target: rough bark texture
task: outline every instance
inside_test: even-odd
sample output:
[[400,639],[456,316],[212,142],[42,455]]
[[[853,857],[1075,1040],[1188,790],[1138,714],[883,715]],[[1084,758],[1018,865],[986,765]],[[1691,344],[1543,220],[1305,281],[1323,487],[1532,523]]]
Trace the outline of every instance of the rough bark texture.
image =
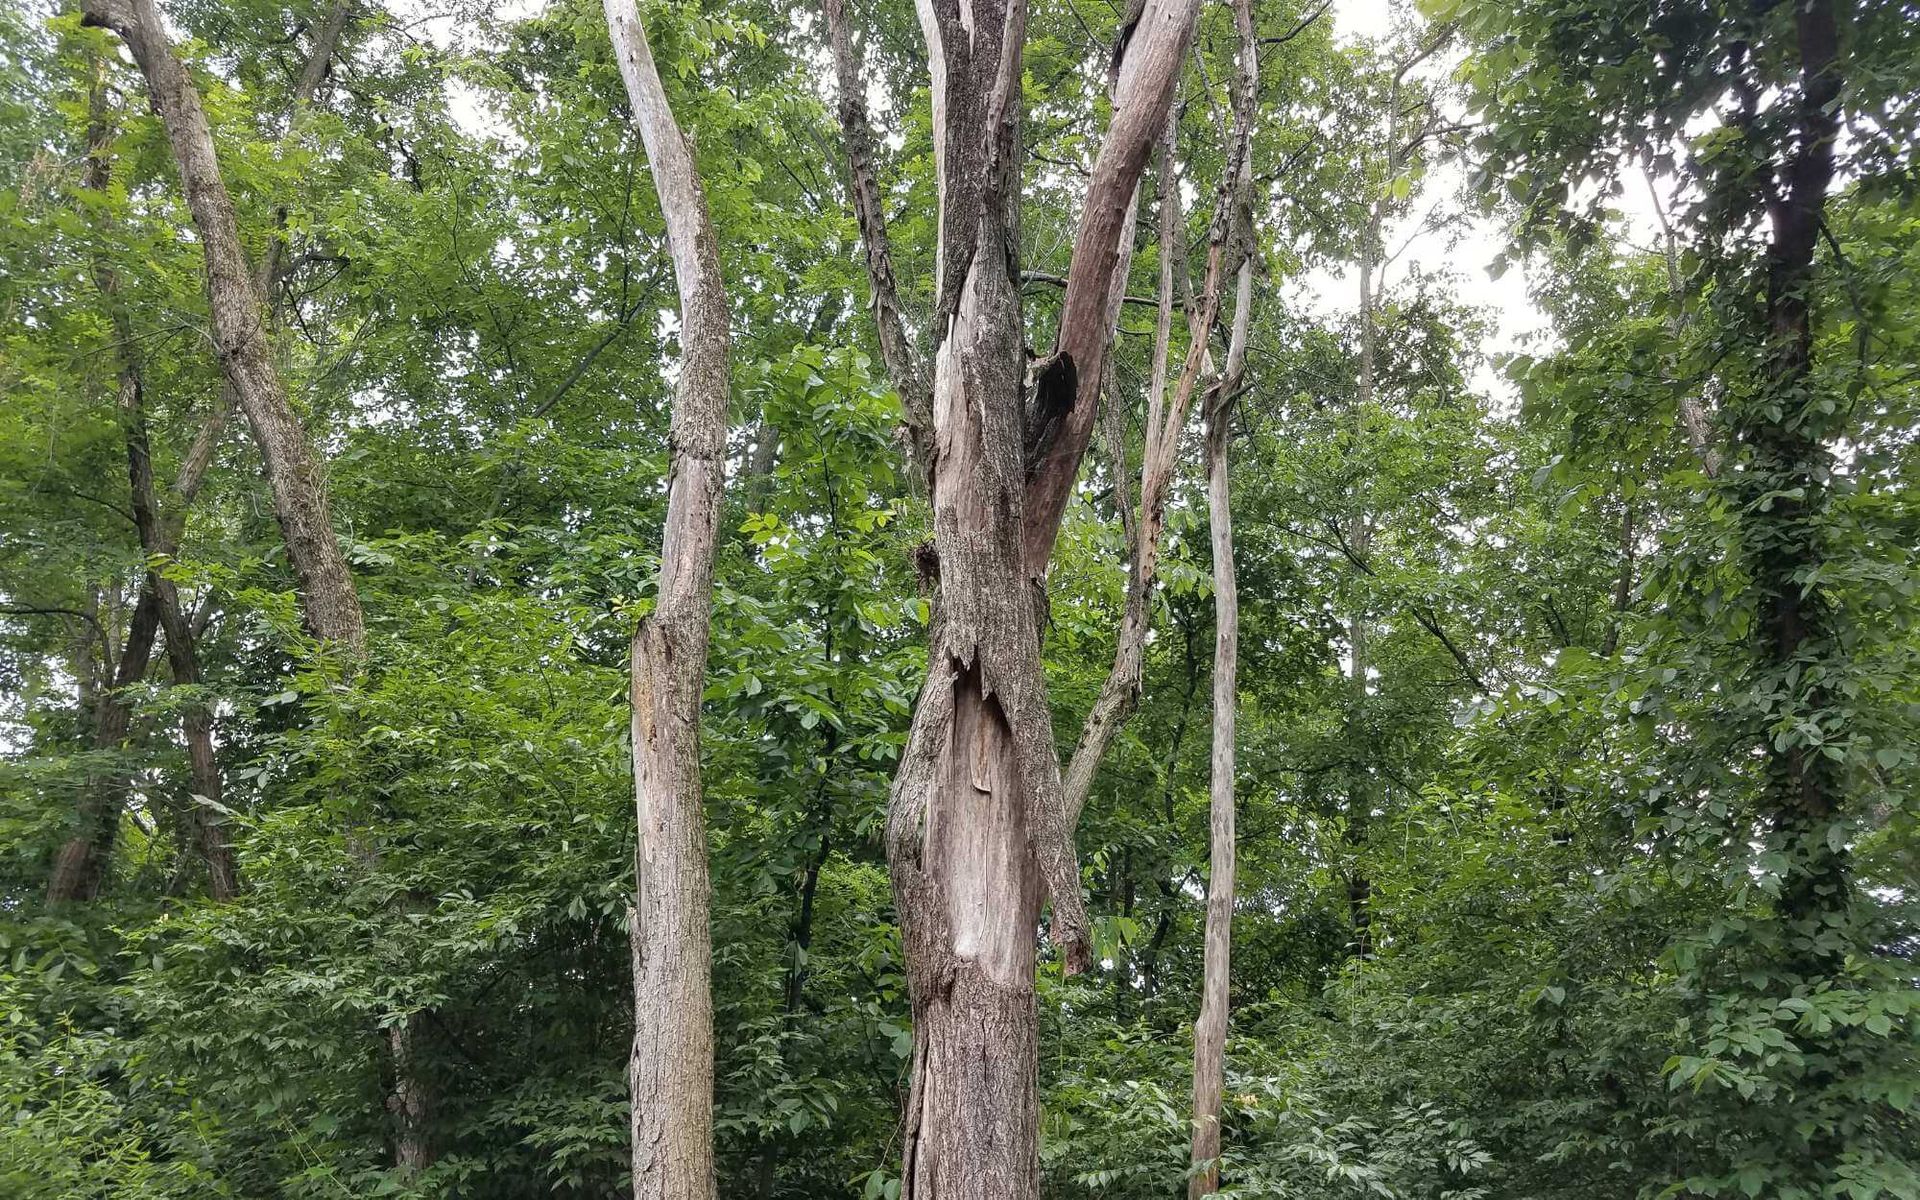
[[1033,988],[1040,903],[1053,897],[1052,936],[1073,971],[1087,961],[1085,918],[1040,661],[1037,613],[1047,554],[1091,431],[1110,325],[1109,309],[1121,238],[1151,140],[1163,124],[1197,9],[1192,0],[1159,0],[1149,6],[1121,69],[1112,128],[1097,160],[1063,304],[1062,347],[1039,369],[1031,407],[1023,405],[1024,353],[1018,257],[1020,64],[1026,17],[1023,0],[921,0],[920,15],[929,50],[940,202],[932,405],[934,439],[929,467],[939,593],[924,684],[894,786],[888,820],[888,854],[907,958],[915,1038],[912,1087],[903,1131],[903,1196],[947,1200],[1015,1200],[1038,1195],[1037,1019]]
[[312,633],[358,657],[364,647],[364,619],[343,552],[333,530],[323,472],[287,396],[271,355],[257,284],[240,241],[233,203],[221,178],[211,132],[196,90],[165,32],[163,20],[151,0],[84,0],[83,13],[89,23],[111,28],[123,38],[146,80],[149,100],[165,126],[187,200],[204,252],[215,346],[224,373],[260,447],[278,521],[300,593],[304,620]]
[[635,864],[636,898],[631,923],[636,1026],[631,1061],[633,1183],[636,1200],[707,1200],[714,1192],[712,1133],[713,1075],[708,863],[700,775],[699,717],[709,639],[713,563],[724,481],[730,333],[717,244],[689,143],[673,119],[633,0],[604,0],[608,28],[663,211],[681,304],[681,366],[670,424],[671,460],[657,602],[634,632],[631,661],[632,738],[639,833]]
[[1089,796],[1103,756],[1139,702],[1146,639],[1151,625],[1151,596],[1157,573],[1157,556],[1165,522],[1165,508],[1177,462],[1179,444],[1194,403],[1201,373],[1209,364],[1208,343],[1218,318],[1222,270],[1236,228],[1232,215],[1239,190],[1235,182],[1247,169],[1250,142],[1241,136],[1230,149],[1209,237],[1208,267],[1198,310],[1190,319],[1190,341],[1181,374],[1170,398],[1166,394],[1174,264],[1182,223],[1171,173],[1171,126],[1163,158],[1160,225],[1161,257],[1159,304],[1149,388],[1147,440],[1143,452],[1140,513],[1132,523],[1132,556],[1127,595],[1112,666],[1087,714],[1066,771],[1064,786],[1070,825],[1075,823]]
[[1043,575],[1094,424],[1111,327],[1108,315],[1111,281],[1120,261],[1120,234],[1130,220],[1131,200],[1155,140],[1161,135],[1197,14],[1197,5],[1186,0],[1149,1],[1120,49],[1113,119],[1094,164],[1077,232],[1054,351],[1042,372],[1033,407],[1048,435],[1033,440],[1028,456],[1030,479],[1025,507],[1023,536],[1028,573],[1036,579]]

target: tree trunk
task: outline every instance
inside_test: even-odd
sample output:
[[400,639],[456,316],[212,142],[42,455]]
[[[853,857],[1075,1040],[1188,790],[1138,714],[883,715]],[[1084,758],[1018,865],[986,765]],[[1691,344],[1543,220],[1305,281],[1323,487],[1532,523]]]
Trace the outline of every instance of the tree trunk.
[[[1225,1043],[1227,1030],[1232,918],[1235,898],[1235,754],[1238,612],[1228,488],[1228,436],[1230,408],[1220,403],[1211,414],[1208,433],[1209,504],[1216,628],[1210,797],[1210,867],[1205,925],[1202,1004],[1194,1029],[1193,1122],[1191,1160],[1197,1171],[1189,1180],[1189,1197],[1207,1196],[1218,1190]],[[1243,309],[1251,303],[1251,266],[1241,265],[1240,299]],[[1236,327],[1243,323],[1242,313],[1236,313]]]
[[[53,903],[92,900],[99,894],[114,847],[131,780],[126,771],[115,765],[85,780],[74,832],[58,851],[49,880],[47,898]],[[97,751],[118,751],[127,738],[132,710],[123,692],[143,678],[150,661],[159,624],[159,603],[150,589],[143,587],[129,623],[128,630],[110,688],[98,697],[93,745]]]
[[1200,372],[1209,365],[1208,344],[1220,310],[1220,294],[1229,244],[1240,229],[1235,208],[1243,202],[1241,181],[1250,166],[1250,127],[1244,127],[1228,151],[1209,237],[1208,266],[1198,312],[1190,321],[1190,340],[1182,371],[1170,398],[1164,396],[1171,320],[1173,268],[1182,223],[1172,181],[1172,129],[1164,146],[1160,228],[1161,267],[1154,355],[1150,372],[1147,440],[1143,455],[1140,513],[1133,523],[1132,569],[1112,666],[1086,717],[1067,768],[1064,785],[1069,825],[1076,824],[1105,753],[1138,704],[1146,641],[1151,625],[1151,599],[1168,495],[1177,463],[1179,444],[1197,394]]
[[[196,495],[212,457],[190,451],[172,492],[183,504],[175,513],[162,514],[157,498],[144,400],[144,379],[134,328],[122,302],[120,275],[103,257],[92,264],[94,282],[108,310],[117,345],[119,406],[128,458],[130,507],[147,567],[143,588],[154,596],[174,684],[197,688],[203,681],[194,634],[182,608],[176,586],[160,565],[177,551],[186,505]],[[237,891],[232,859],[217,817],[223,787],[212,742],[213,714],[204,702],[195,701],[184,708],[180,722],[190,764],[190,793],[179,813],[188,846],[202,858],[208,869],[210,894],[217,900],[230,900]],[[91,99],[86,187],[103,192],[110,182],[112,127],[106,111],[104,88],[98,88]],[[206,423],[211,426],[224,419],[218,408]]]
[[[1760,604],[1753,645],[1758,670],[1784,679],[1781,697],[1766,715],[1769,728],[1808,723],[1835,739],[1843,732],[1830,727],[1837,699],[1818,657],[1837,653],[1835,613],[1816,579],[1825,558],[1823,526],[1830,503],[1831,452],[1826,441],[1836,432],[1838,417],[1813,375],[1815,258],[1840,128],[1838,106],[1842,83],[1838,29],[1830,0],[1811,0],[1795,9],[1795,35],[1801,73],[1794,152],[1781,172],[1782,189],[1767,205],[1770,233],[1766,256],[1766,375],[1763,394],[1737,407],[1732,424],[1749,451],[1738,475],[1743,551]],[[1828,830],[1842,798],[1842,769],[1815,745],[1766,737],[1765,800],[1790,857],[1778,903],[1783,916],[1798,926],[1794,954],[1798,968],[1812,978],[1840,972],[1847,947],[1827,930],[1850,903],[1852,887],[1847,851],[1831,842]]]
[[730,333],[717,244],[692,152],[667,103],[634,0],[604,0],[609,32],[660,199],[681,302],[681,364],[671,418],[671,460],[657,602],[633,634],[631,683],[632,735],[639,833],[635,864],[636,898],[631,920],[636,1030],[631,1061],[633,1181],[635,1200],[708,1200],[715,1189],[712,1136],[713,1074],[708,865],[700,775],[699,720],[709,639],[712,580],[725,466]]
[[1244,374],[1253,300],[1254,232],[1251,222],[1252,184],[1251,144],[1258,97],[1258,60],[1250,0],[1235,0],[1234,8],[1239,39],[1239,72],[1234,98],[1240,146],[1229,158],[1230,185],[1221,198],[1231,215],[1215,227],[1230,229],[1239,260],[1233,320],[1225,366],[1207,403],[1208,503],[1215,614],[1215,646],[1210,784],[1210,862],[1204,942],[1202,1003],[1194,1028],[1193,1121],[1189,1197],[1215,1194],[1220,1184],[1221,1120],[1229,998],[1232,924],[1235,899],[1236,836],[1235,781],[1239,617],[1230,505],[1228,455],[1232,409]]
[[262,315],[260,294],[240,241],[233,203],[221,178],[211,132],[199,98],[151,0],[83,0],[85,22],[111,28],[123,38],[146,80],[150,103],[165,125],[184,191],[204,252],[215,347],[224,373],[261,449],[275,511],[300,593],[305,624],[318,639],[338,644],[357,659],[364,648],[364,619],[343,552],[333,530],[323,473],[275,368]]
[[1087,962],[1085,919],[1040,661],[1037,616],[1051,544],[1091,432],[1111,327],[1108,312],[1123,230],[1147,154],[1164,121],[1197,10],[1191,0],[1149,3],[1122,63],[1112,126],[1098,156],[1076,239],[1055,352],[1039,366],[1033,399],[1023,413],[1024,348],[1018,265],[1020,66],[1026,19],[1023,0],[986,0],[967,11],[928,0],[919,9],[931,59],[935,150],[940,202],[930,472],[939,592],[928,666],[889,808],[888,853],[906,953],[914,1024],[913,1083],[905,1120],[902,1195],[910,1200],[1017,1200],[1038,1195],[1037,1015],[1034,1007],[1035,935],[1044,893],[1054,900],[1053,935],[1071,972]]

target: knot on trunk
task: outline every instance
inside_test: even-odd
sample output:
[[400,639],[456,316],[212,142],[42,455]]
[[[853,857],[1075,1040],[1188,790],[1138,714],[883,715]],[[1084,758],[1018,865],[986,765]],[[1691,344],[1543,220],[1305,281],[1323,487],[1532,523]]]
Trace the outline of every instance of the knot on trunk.
[[918,581],[923,588],[931,589],[938,582],[940,574],[939,555],[935,539],[930,537],[914,546],[910,552],[910,556]]

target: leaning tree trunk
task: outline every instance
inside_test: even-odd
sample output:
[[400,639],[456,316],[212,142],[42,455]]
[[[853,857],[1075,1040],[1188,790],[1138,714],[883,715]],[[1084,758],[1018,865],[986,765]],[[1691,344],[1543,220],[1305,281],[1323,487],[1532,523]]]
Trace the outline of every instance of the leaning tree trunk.
[[708,1200],[714,1189],[712,1130],[713,1072],[708,870],[699,763],[699,719],[710,628],[710,599],[725,463],[726,417],[730,384],[728,311],[720,273],[718,248],[692,152],[669,107],[633,0],[604,0],[608,27],[660,200],[680,293],[682,360],[670,424],[671,463],[657,602],[637,628],[632,642],[632,738],[639,829],[632,934],[635,1032],[631,1062],[633,1183],[636,1200]]
[[200,99],[165,30],[163,19],[151,0],[83,0],[85,22],[111,28],[123,38],[145,78],[150,102],[165,127],[204,254],[215,347],[221,366],[261,450],[276,515],[300,593],[303,619],[316,638],[338,644],[357,659],[364,647],[364,619],[342,549],[333,529],[323,473],[274,364],[261,309],[261,296],[240,240],[234,207],[219,170],[213,139]]
[[967,11],[930,0],[920,10],[931,61],[936,165],[940,201],[930,470],[935,544],[924,565],[939,582],[928,667],[890,803],[887,848],[906,952],[914,1027],[913,1079],[903,1138],[903,1196],[925,1200],[1017,1200],[1038,1195],[1036,932],[1044,897],[1054,900],[1053,937],[1073,971],[1087,962],[1085,919],[1039,654],[1038,614],[1051,547],[1092,428],[1111,327],[1107,310],[1130,203],[1169,104],[1197,11],[1194,0],[1159,0],[1146,6],[1122,62],[1112,126],[1095,164],[1073,255],[1055,352],[1040,365],[1032,404],[1023,406],[1024,345],[1018,267],[1020,68],[1026,18],[1023,0],[984,0]]

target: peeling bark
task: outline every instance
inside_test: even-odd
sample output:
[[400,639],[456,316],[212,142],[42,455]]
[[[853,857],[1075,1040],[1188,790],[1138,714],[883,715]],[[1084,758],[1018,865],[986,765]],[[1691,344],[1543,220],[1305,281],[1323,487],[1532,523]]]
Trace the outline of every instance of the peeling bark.
[[631,920],[636,1025],[631,1060],[633,1187],[636,1200],[709,1200],[715,1187],[712,1136],[713,1073],[708,864],[700,774],[700,707],[708,651],[713,568],[724,484],[730,332],[717,243],[692,151],[667,102],[634,0],[604,0],[608,28],[660,200],[681,303],[681,364],[671,418],[671,459],[657,604],[634,631],[631,658],[632,739],[639,834],[635,862],[636,894]]
[[1122,62],[1112,127],[1096,163],[1065,292],[1059,348],[1041,366],[1030,408],[1023,401],[1025,362],[1018,263],[1020,64],[1026,17],[1023,0],[984,0],[967,8],[947,0],[920,0],[933,78],[934,137],[940,201],[932,386],[933,445],[929,465],[938,586],[928,668],[888,807],[888,855],[907,959],[914,1027],[913,1082],[905,1119],[902,1194],[908,1200],[1006,1200],[1038,1196],[1036,932],[1043,898],[1053,899],[1052,935],[1070,972],[1084,967],[1088,956],[1085,917],[1039,654],[1038,614],[1048,556],[1095,419],[1121,242],[1150,143],[1164,123],[1198,6],[1190,0],[1150,2]]

